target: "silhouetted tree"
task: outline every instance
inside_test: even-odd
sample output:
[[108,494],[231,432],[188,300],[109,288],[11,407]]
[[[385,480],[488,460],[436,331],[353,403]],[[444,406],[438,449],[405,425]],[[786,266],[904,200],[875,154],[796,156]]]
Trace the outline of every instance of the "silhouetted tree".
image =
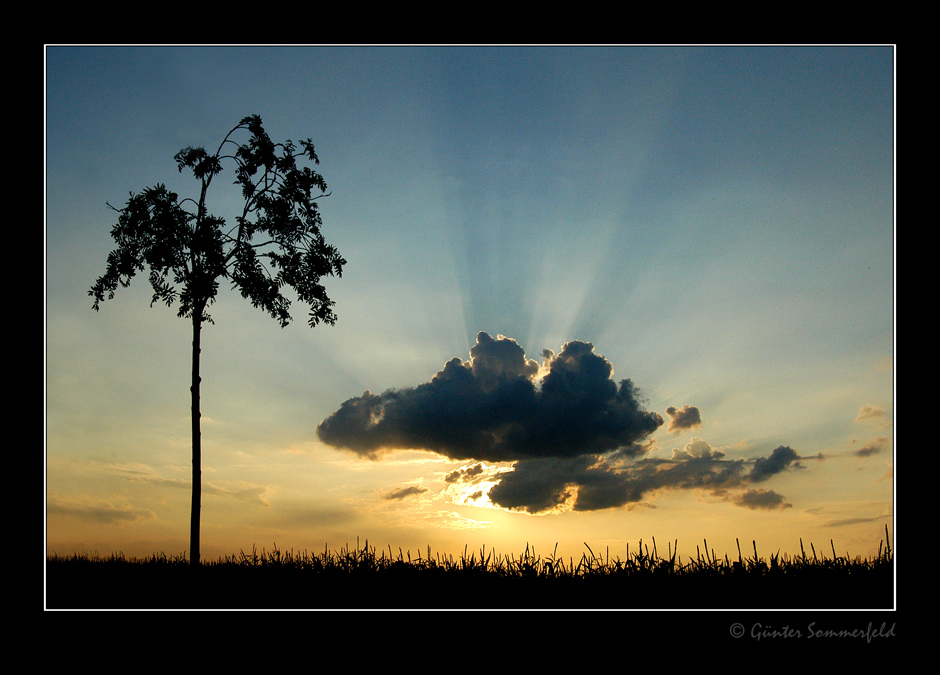
[[[118,286],[128,287],[135,274],[148,268],[153,292],[151,306],[161,300],[169,306],[179,300],[178,316],[192,320],[192,464],[193,478],[190,563],[198,567],[200,558],[201,457],[199,360],[201,324],[212,321],[207,309],[216,298],[221,280],[226,280],[255,306],[265,310],[284,327],[292,320],[288,310],[291,303],[280,291],[286,284],[310,307],[308,323],[312,328],[322,321],[333,326],[336,320],[331,301],[320,281],[323,276],[341,276],[345,260],[323,239],[317,199],[327,194],[324,178],[308,166],[298,166],[297,159],[304,157],[319,165],[312,141],[301,141],[299,149],[290,141],[275,144],[264,130],[259,115],[245,118],[225,136],[214,155],[201,148],[186,147],[174,156],[180,172],[188,168],[200,185],[198,199],[180,199],[162,183],[134,195],[132,191],[124,209],[111,208],[120,214],[111,234],[118,246],[108,255],[106,272],[90,289],[95,311],[106,297],[112,299]],[[244,206],[232,225],[208,211],[207,195],[212,179],[223,171],[223,162],[235,165],[235,184],[240,186]],[[239,143],[234,139],[247,133],[249,140]]]

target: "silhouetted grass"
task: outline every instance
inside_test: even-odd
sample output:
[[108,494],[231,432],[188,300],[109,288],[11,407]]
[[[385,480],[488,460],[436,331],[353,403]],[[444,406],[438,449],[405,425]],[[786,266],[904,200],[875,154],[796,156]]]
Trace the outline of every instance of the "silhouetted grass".
[[683,559],[671,542],[663,556],[653,540],[651,549],[642,542],[624,558],[596,554],[588,544],[580,559],[538,555],[527,546],[521,555],[503,555],[491,550],[467,551],[458,557],[452,555],[385,550],[379,551],[367,544],[319,553],[256,549],[204,563],[197,569],[191,569],[185,556],[153,555],[147,558],[126,558],[122,553],[104,557],[86,554],[52,555],[46,561],[46,606],[50,609],[68,608],[367,609],[425,608],[586,608],[634,609],[643,608],[705,609],[736,608],[787,609],[889,609],[893,607],[894,560],[889,541],[883,541],[878,555],[867,559],[837,555],[833,541],[831,558],[819,553],[811,543],[809,555],[801,545],[800,555],[759,555],[755,541],[746,556],[738,545],[737,558],[717,557],[704,541],[693,557]]

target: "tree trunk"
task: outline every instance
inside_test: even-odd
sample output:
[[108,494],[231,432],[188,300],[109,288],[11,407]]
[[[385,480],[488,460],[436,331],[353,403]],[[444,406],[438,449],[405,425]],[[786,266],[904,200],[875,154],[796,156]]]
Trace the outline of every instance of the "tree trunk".
[[191,389],[192,457],[192,499],[191,522],[190,551],[190,565],[195,568],[200,564],[200,521],[201,499],[201,460],[200,403],[200,346],[202,315],[202,307],[193,310],[192,374]]

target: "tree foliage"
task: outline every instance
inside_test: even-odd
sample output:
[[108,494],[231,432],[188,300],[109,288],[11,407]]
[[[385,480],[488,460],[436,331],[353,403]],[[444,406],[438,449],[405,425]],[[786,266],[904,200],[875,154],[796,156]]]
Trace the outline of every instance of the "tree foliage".
[[[225,136],[214,155],[201,148],[186,147],[175,155],[179,172],[189,170],[200,186],[198,198],[183,199],[160,183],[128,198],[111,232],[117,246],[108,256],[106,271],[89,290],[96,311],[103,300],[113,298],[118,286],[127,287],[138,273],[148,270],[153,294],[151,303],[179,304],[178,316],[191,319],[193,328],[192,367],[193,502],[191,521],[191,565],[200,565],[199,521],[201,505],[200,334],[203,322],[212,321],[207,309],[216,299],[221,281],[226,280],[246,298],[285,326],[292,320],[289,310],[291,302],[282,291],[287,285],[310,307],[308,322],[312,328],[322,321],[332,325],[337,319],[320,279],[341,273],[345,260],[323,239],[317,199],[327,194],[324,178],[308,166],[299,166],[297,159],[305,158],[319,165],[313,144],[309,139],[296,146],[290,141],[275,144],[264,130],[259,115],[245,118]],[[240,214],[230,223],[209,211],[207,197],[212,180],[230,163],[235,163],[235,185],[240,186],[244,203]],[[247,141],[235,140],[247,133]]]
[[[290,301],[283,293],[285,286],[292,288],[300,300],[309,306],[308,324],[312,327],[321,322],[335,324],[336,314],[320,279],[331,275],[341,276],[345,259],[323,239],[318,199],[326,194],[327,186],[322,176],[308,166],[300,166],[297,160],[305,158],[319,165],[312,141],[274,143],[263,128],[260,116],[247,116],[227,134],[214,155],[201,148],[186,147],[174,156],[180,173],[188,169],[200,185],[198,198],[181,199],[162,183],[131,194],[111,233],[118,246],[108,255],[106,271],[90,289],[96,311],[103,300],[113,298],[117,287],[128,287],[135,275],[148,269],[153,292],[152,303],[179,304],[178,316],[212,322],[207,309],[216,299],[221,281],[227,281],[247,299],[285,326],[291,321]],[[230,223],[208,211],[207,198],[210,185],[226,163],[235,163],[235,179],[244,201],[241,213]],[[239,142],[235,139],[247,133],[249,139]]]

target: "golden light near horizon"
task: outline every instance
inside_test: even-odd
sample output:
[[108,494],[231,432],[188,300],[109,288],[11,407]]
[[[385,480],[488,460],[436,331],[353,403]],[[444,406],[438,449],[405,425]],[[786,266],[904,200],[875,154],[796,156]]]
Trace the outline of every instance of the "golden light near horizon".
[[[511,467],[504,466],[488,465],[483,461],[472,465],[463,465],[447,473],[443,479],[446,485],[441,494],[447,499],[455,504],[485,509],[500,508],[490,500],[488,494],[490,489],[499,482],[499,474],[512,470]],[[459,482],[460,476],[474,475],[472,482],[464,483]]]

